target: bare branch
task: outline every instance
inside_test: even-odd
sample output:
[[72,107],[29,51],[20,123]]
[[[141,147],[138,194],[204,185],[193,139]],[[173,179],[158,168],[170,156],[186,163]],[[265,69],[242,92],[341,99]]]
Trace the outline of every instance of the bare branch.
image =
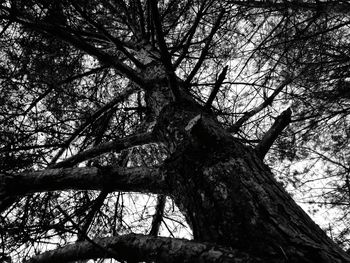
[[90,211],[89,212],[86,216],[85,222],[84,223],[80,229],[79,227],[78,237],[78,241],[81,241],[87,239],[88,237],[87,233],[89,228],[91,225],[96,214],[100,209],[104,202],[104,201],[108,195],[108,191],[104,190],[102,190],[99,194],[97,198],[95,199]]
[[263,137],[260,142],[256,147],[255,149],[257,153],[258,156],[262,159],[263,159],[270,148],[279,135],[285,127],[289,124],[291,120],[291,116],[292,112],[290,108],[288,108],[288,109],[282,112],[276,119],[273,125],[272,126],[266,133]]
[[[86,233],[83,233],[78,224],[74,222],[74,221],[71,216],[68,215],[60,206],[56,206],[56,207],[65,217],[68,221],[72,223],[73,227],[78,231],[78,235],[84,236],[84,240],[85,239],[89,242],[95,247],[100,249],[101,251],[105,253],[105,255],[110,256],[116,259],[117,259],[118,255],[113,251],[111,251],[109,250],[97,243],[92,239],[87,236]],[[79,238],[78,236],[78,240],[79,242]]]
[[62,81],[57,84],[50,83],[49,86],[50,86],[47,90],[31,103],[29,107],[27,108],[23,114],[25,114],[27,113],[44,98],[56,87],[70,82],[75,80],[76,79],[84,77],[98,72],[106,68],[103,65],[102,67],[98,67],[82,73],[80,74],[69,77],[66,79]]
[[129,234],[127,235],[95,239],[94,242],[99,245],[97,246],[87,241],[79,242],[38,255],[25,262],[26,263],[47,263],[66,262],[89,259],[106,258],[105,252],[100,248],[102,247],[109,251],[114,251],[118,260],[121,261],[127,260],[129,262],[150,261],[174,263],[178,262],[209,263],[214,263],[219,262],[224,263],[247,262],[245,263],[262,262],[260,259],[243,252],[233,249],[222,248],[217,245],[205,243],[200,243],[183,239],[179,239],[163,237],[154,237],[137,234]]
[[268,106],[271,105],[276,96],[282,91],[284,87],[291,83],[293,81],[293,77],[287,76],[285,80],[279,85],[269,97],[264,100],[264,102],[257,107],[247,112],[232,126],[227,130],[230,132],[237,133],[243,124],[253,116]]
[[185,86],[188,86],[194,77],[201,66],[204,60],[208,53],[211,42],[213,37],[219,28],[220,26],[221,19],[222,19],[224,14],[224,10],[222,10],[218,16],[218,17],[208,37],[207,37],[205,45],[197,62],[193,69],[187,78],[185,82]]
[[167,190],[166,180],[167,181],[166,173],[157,168],[140,167],[130,168],[121,168],[117,166],[108,166],[106,167],[82,167],[68,168],[50,169],[32,172],[26,172],[15,174],[0,174],[0,207],[2,207],[3,202],[7,202],[10,197],[15,197],[37,192],[45,192],[61,190],[97,190],[118,191],[131,191],[145,193],[147,192],[165,194]]
[[59,152],[55,155],[51,161],[51,164],[54,164],[58,159],[64,152],[73,140],[74,140],[92,123],[105,112],[124,100],[126,99],[138,89],[135,85],[131,85],[121,93],[117,95],[114,99],[99,109],[89,117],[85,120],[85,121],[63,144],[64,145]]
[[139,61],[131,54],[127,51],[122,42],[117,38],[111,35],[103,26],[99,24],[90,17],[90,15],[85,12],[81,9],[79,5],[72,2],[72,4],[77,11],[78,11],[81,16],[99,31],[109,40],[122,52],[123,52],[125,56],[129,58],[137,67],[142,68],[145,66]]
[[143,38],[146,38],[146,33],[145,18],[143,12],[142,4],[140,0],[136,0],[137,11],[139,16],[139,25],[141,32]]
[[[175,60],[174,67],[176,68],[179,66],[182,61],[186,56],[192,40],[200,21],[203,16],[206,1],[203,1],[195,19],[190,29],[179,44],[178,47],[180,47],[183,45],[181,54],[180,55],[176,61]],[[176,50],[175,48],[174,53]]]
[[77,34],[72,34],[68,28],[57,25],[53,25],[36,22],[31,21],[25,18],[22,18],[20,14],[17,12],[12,14],[11,18],[12,17],[14,21],[26,26],[38,32],[43,32],[56,37],[72,45],[77,48],[86,52],[90,55],[96,57],[102,64],[113,67],[121,73],[124,76],[128,78],[140,86],[146,87],[147,86],[144,80],[136,71],[125,64],[119,61],[116,57],[109,55],[101,50],[90,44]]
[[207,110],[209,110],[217,94],[222,83],[225,78],[227,72],[228,66],[225,66],[223,70],[219,76],[218,80],[217,80],[213,89],[204,107]]
[[70,167],[81,162],[95,157],[106,152],[113,151],[119,152],[122,150],[135,146],[150,143],[155,141],[153,134],[149,132],[141,133],[133,135],[117,140],[105,143],[103,143],[92,148],[81,152],[56,164],[49,167],[52,168]]

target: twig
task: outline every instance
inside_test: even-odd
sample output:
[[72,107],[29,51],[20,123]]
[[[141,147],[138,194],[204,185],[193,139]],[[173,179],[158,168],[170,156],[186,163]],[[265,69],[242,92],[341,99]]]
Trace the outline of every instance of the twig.
[[86,235],[74,221],[58,204],[56,207],[64,216],[68,221],[72,223],[73,227],[78,231],[78,234],[82,235],[84,238],[86,240],[95,246],[100,249],[108,255],[112,256],[114,259],[118,260],[119,257],[118,254],[113,251],[110,250],[105,248],[97,243]]

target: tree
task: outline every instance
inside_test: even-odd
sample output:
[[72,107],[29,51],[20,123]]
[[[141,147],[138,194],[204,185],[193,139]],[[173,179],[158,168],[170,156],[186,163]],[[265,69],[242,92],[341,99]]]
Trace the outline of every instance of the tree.
[[[1,72],[3,106],[1,112],[2,132],[1,152],[2,156],[0,194],[3,260],[14,254],[27,262],[64,262],[102,258],[113,258],[119,261],[194,262],[350,262],[350,257],[323,232],[295,202],[275,178],[263,159],[281,134],[291,121],[298,122],[291,128],[302,127],[301,119],[321,125],[322,108],[346,97],[336,88],[346,81],[344,75],[338,78],[347,62],[345,40],[334,43],[329,34],[346,36],[346,14],[341,21],[335,18],[349,6],[345,1],[334,2],[304,1],[293,2],[245,1],[143,1],[139,0],[121,1],[39,1],[7,1],[1,5]],[[123,192],[151,193],[158,196],[148,235],[141,234],[137,226],[127,228],[124,222],[126,205],[119,206]],[[192,231],[193,241],[168,237],[158,237],[167,197],[175,203]],[[307,100],[311,95],[318,104],[314,116],[306,114],[311,108]],[[320,67],[322,78],[312,78]],[[292,100],[292,110],[283,105]],[[319,53],[310,48],[324,46]],[[346,58],[338,62],[338,53]],[[338,116],[336,111],[326,116]],[[305,65],[305,61],[311,61],[313,65]]]

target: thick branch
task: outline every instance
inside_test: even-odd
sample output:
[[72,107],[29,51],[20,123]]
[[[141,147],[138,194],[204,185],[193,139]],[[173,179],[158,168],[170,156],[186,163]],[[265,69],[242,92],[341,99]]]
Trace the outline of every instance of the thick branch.
[[106,250],[113,252],[117,255],[117,260],[122,261],[126,260],[130,262],[149,261],[174,263],[178,262],[209,263],[209,262],[216,263],[216,262],[225,263],[244,262],[249,263],[262,261],[241,251],[222,248],[216,245],[195,242],[183,239],[175,239],[163,237],[155,237],[133,234],[128,235],[103,238],[94,240],[95,245],[87,241],[75,243],[55,250],[49,251],[34,257],[24,263],[50,263],[67,262],[88,259],[104,258],[106,255]]
[[274,91],[269,97],[265,99],[263,103],[262,103],[257,107],[252,109],[244,114],[233,126],[228,129],[229,132],[237,133],[243,124],[253,116],[268,106],[271,105],[276,96],[282,91],[285,86],[289,84],[293,81],[293,77],[288,76]]
[[157,2],[157,0],[151,0],[153,20],[156,32],[158,42],[162,59],[162,61],[166,69],[166,72],[171,90],[175,98],[178,100],[180,99],[180,93],[179,89],[177,85],[177,81],[173,66],[171,60],[171,56],[169,52],[168,51],[164,37],[162,26],[160,18],[158,11]]
[[95,157],[99,155],[110,151],[114,151],[119,152],[122,150],[135,146],[150,143],[155,141],[153,134],[149,132],[145,132],[147,133],[142,133],[133,135],[117,140],[105,143],[103,143],[92,148],[81,152],[54,165],[50,166],[50,168],[70,167],[81,162]]
[[153,216],[152,224],[151,229],[149,235],[154,236],[158,236],[159,231],[161,223],[162,223],[163,219],[164,210],[166,202],[166,196],[164,195],[158,195],[157,200],[157,204],[155,208],[155,213]]
[[109,166],[100,168],[92,167],[81,167],[69,168],[49,169],[40,171],[19,173],[20,174],[0,174],[0,207],[3,208],[3,202],[7,202],[7,208],[9,205],[7,201],[9,197],[19,196],[37,192],[44,192],[62,190],[96,190],[119,191],[152,192],[150,193],[166,193],[167,186],[166,182],[167,178],[165,173],[156,168],[139,167],[133,168],[122,168],[115,166]]
[[256,147],[256,151],[258,155],[262,160],[266,154],[269,150],[272,145],[284,128],[289,124],[291,120],[291,116],[292,112],[290,108],[288,108],[288,109],[282,112],[276,119],[273,125],[272,126],[266,133],[263,137],[260,142]]

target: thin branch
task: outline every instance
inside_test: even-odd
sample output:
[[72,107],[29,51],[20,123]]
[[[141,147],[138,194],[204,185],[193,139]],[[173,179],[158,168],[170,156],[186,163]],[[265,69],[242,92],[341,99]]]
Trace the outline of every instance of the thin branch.
[[228,66],[225,66],[223,70],[219,76],[211,93],[204,107],[204,109],[209,110],[218,92],[220,87],[221,87],[222,83],[225,78],[227,72]]
[[190,29],[187,33],[183,38],[181,42],[180,42],[178,46],[182,46],[185,41],[186,41],[182,49],[182,51],[180,55],[176,61],[175,60],[174,67],[176,68],[179,66],[182,61],[186,56],[192,40],[200,21],[202,17],[204,12],[205,6],[206,1],[203,1],[195,19]]
[[[154,237],[137,234],[129,234],[127,235],[95,239],[94,242],[107,250],[117,252],[117,261],[125,260],[130,262],[149,261],[173,263],[179,262],[208,263],[213,263],[244,262],[248,263],[257,262],[264,262],[259,259],[244,252],[234,249],[223,248],[213,244],[196,242],[182,239],[163,237]],[[36,256],[23,263],[40,263],[67,262],[81,260],[101,258],[106,258],[106,256],[100,248],[86,241],[71,244]]]
[[126,77],[140,86],[147,87],[147,86],[144,80],[136,71],[125,64],[119,61],[118,57],[111,56],[87,42],[77,34],[73,34],[69,33],[69,29],[58,25],[53,25],[36,22],[31,21],[21,17],[18,12],[12,14],[14,21],[26,26],[38,32],[43,32],[53,36],[57,37],[62,40],[87,53],[92,56],[96,57],[102,64],[113,67],[121,74]]
[[23,114],[25,115],[26,114],[38,103],[44,98],[56,87],[70,82],[76,79],[84,77],[98,72],[101,70],[105,69],[105,67],[103,66],[101,67],[95,68],[86,72],[73,76],[69,77],[66,79],[62,81],[57,84],[49,84],[50,86],[47,90],[31,103],[31,105],[27,108]]
[[0,37],[2,37],[2,36],[10,26],[13,22],[14,21],[9,20],[6,24],[6,25],[2,27],[2,29],[0,33]]
[[[100,193],[96,199],[95,199],[93,204],[89,212],[85,217],[85,221],[81,228],[81,233],[78,233],[78,240],[76,241],[82,241],[85,239],[88,232],[89,228],[92,224],[95,216],[102,206],[109,193],[110,192],[106,189],[105,189],[100,192]],[[118,161],[118,165],[121,167],[127,167],[128,159],[129,161],[129,155],[127,150],[123,152],[127,154],[122,154],[121,160]]]
[[89,212],[86,217],[85,223],[83,225],[78,233],[78,241],[82,241],[86,239],[87,239],[87,234],[88,230],[91,225],[96,214],[99,209],[100,211],[101,206],[103,205],[104,201],[108,195],[109,192],[106,190],[102,190],[96,199],[95,199],[90,211]]
[[291,83],[293,81],[293,77],[287,76],[285,80],[279,85],[269,97],[265,99],[263,103],[261,103],[258,107],[254,108],[247,112],[233,125],[228,129],[228,131],[233,133],[237,133],[243,124],[253,116],[268,106],[271,105],[276,96],[282,91],[284,87]]
[[192,0],[187,0],[186,4],[180,9],[178,11],[176,15],[174,16],[174,14],[175,13],[169,13],[172,12],[172,8],[170,8],[178,3],[178,0],[172,0],[167,6],[166,10],[164,10],[161,19],[162,19],[168,16],[173,16],[171,23],[167,24],[166,27],[167,28],[164,33],[165,35],[169,34],[173,29],[174,31],[179,24],[179,21],[186,11],[187,12],[190,8],[191,10],[191,5],[193,4]]
[[57,143],[53,144],[47,144],[29,145],[22,146],[16,147],[12,147],[14,146],[13,144],[11,145],[0,148],[0,153],[9,152],[14,152],[30,150],[44,148],[44,149],[47,148],[61,147],[64,146],[60,143]]
[[100,250],[105,254],[110,256],[116,259],[119,257],[116,251],[111,250],[102,246],[98,243],[97,243],[92,239],[88,237],[85,233],[83,234],[83,233],[78,224],[74,222],[74,221],[60,206],[56,206],[56,207],[65,217],[68,221],[72,223],[73,227],[78,231],[78,234],[82,235],[84,235],[84,240],[85,239],[92,245],[93,245],[95,249],[99,249]]
[[185,82],[185,86],[188,86],[200,68],[208,53],[211,42],[213,37],[219,28],[220,26],[221,19],[222,19],[224,14],[224,10],[222,10],[218,16],[218,17],[208,37],[207,38],[205,45],[197,62],[193,69],[187,78]]
[[106,152],[113,151],[119,152],[123,150],[135,146],[155,142],[155,138],[152,133],[148,132],[144,132],[146,133],[141,133],[133,135],[117,140],[101,144],[96,146],[92,148],[81,152],[54,165],[50,166],[50,168],[70,167],[81,162],[95,157]]
[[61,156],[64,152],[69,146],[73,140],[74,140],[90,125],[96,120],[105,112],[108,110],[113,108],[117,104],[123,101],[129,97],[132,94],[138,90],[137,86],[132,85],[130,86],[111,101],[99,109],[84,121],[84,122],[63,144],[64,146],[59,151],[53,158],[51,161],[51,164],[54,164]]
[[76,4],[72,2],[73,7],[74,7],[81,16],[99,31],[109,40],[128,58],[139,68],[143,68],[144,66],[141,62],[136,59],[133,55],[128,52],[121,41],[117,38],[113,36],[101,25],[96,22],[92,19],[91,19],[90,15],[85,12]]
[[137,9],[139,17],[139,21],[140,25],[139,24],[141,31],[141,35],[142,33],[143,38],[146,38],[146,34],[145,19],[143,12],[142,4],[140,0],[136,0]]
[[280,134],[285,127],[288,126],[291,120],[291,116],[292,112],[290,108],[288,108],[288,109],[282,112],[276,119],[274,123],[271,127],[265,134],[258,145],[257,145],[255,149],[259,158],[263,159],[268,151],[274,142]]
[[136,11],[136,10],[128,8],[124,0],[120,0],[116,1],[105,0],[104,2],[109,6],[115,11],[115,15],[120,16],[125,24],[139,41],[141,40],[142,34],[140,37],[140,33],[138,27],[137,20],[132,18],[130,14],[131,14]]

